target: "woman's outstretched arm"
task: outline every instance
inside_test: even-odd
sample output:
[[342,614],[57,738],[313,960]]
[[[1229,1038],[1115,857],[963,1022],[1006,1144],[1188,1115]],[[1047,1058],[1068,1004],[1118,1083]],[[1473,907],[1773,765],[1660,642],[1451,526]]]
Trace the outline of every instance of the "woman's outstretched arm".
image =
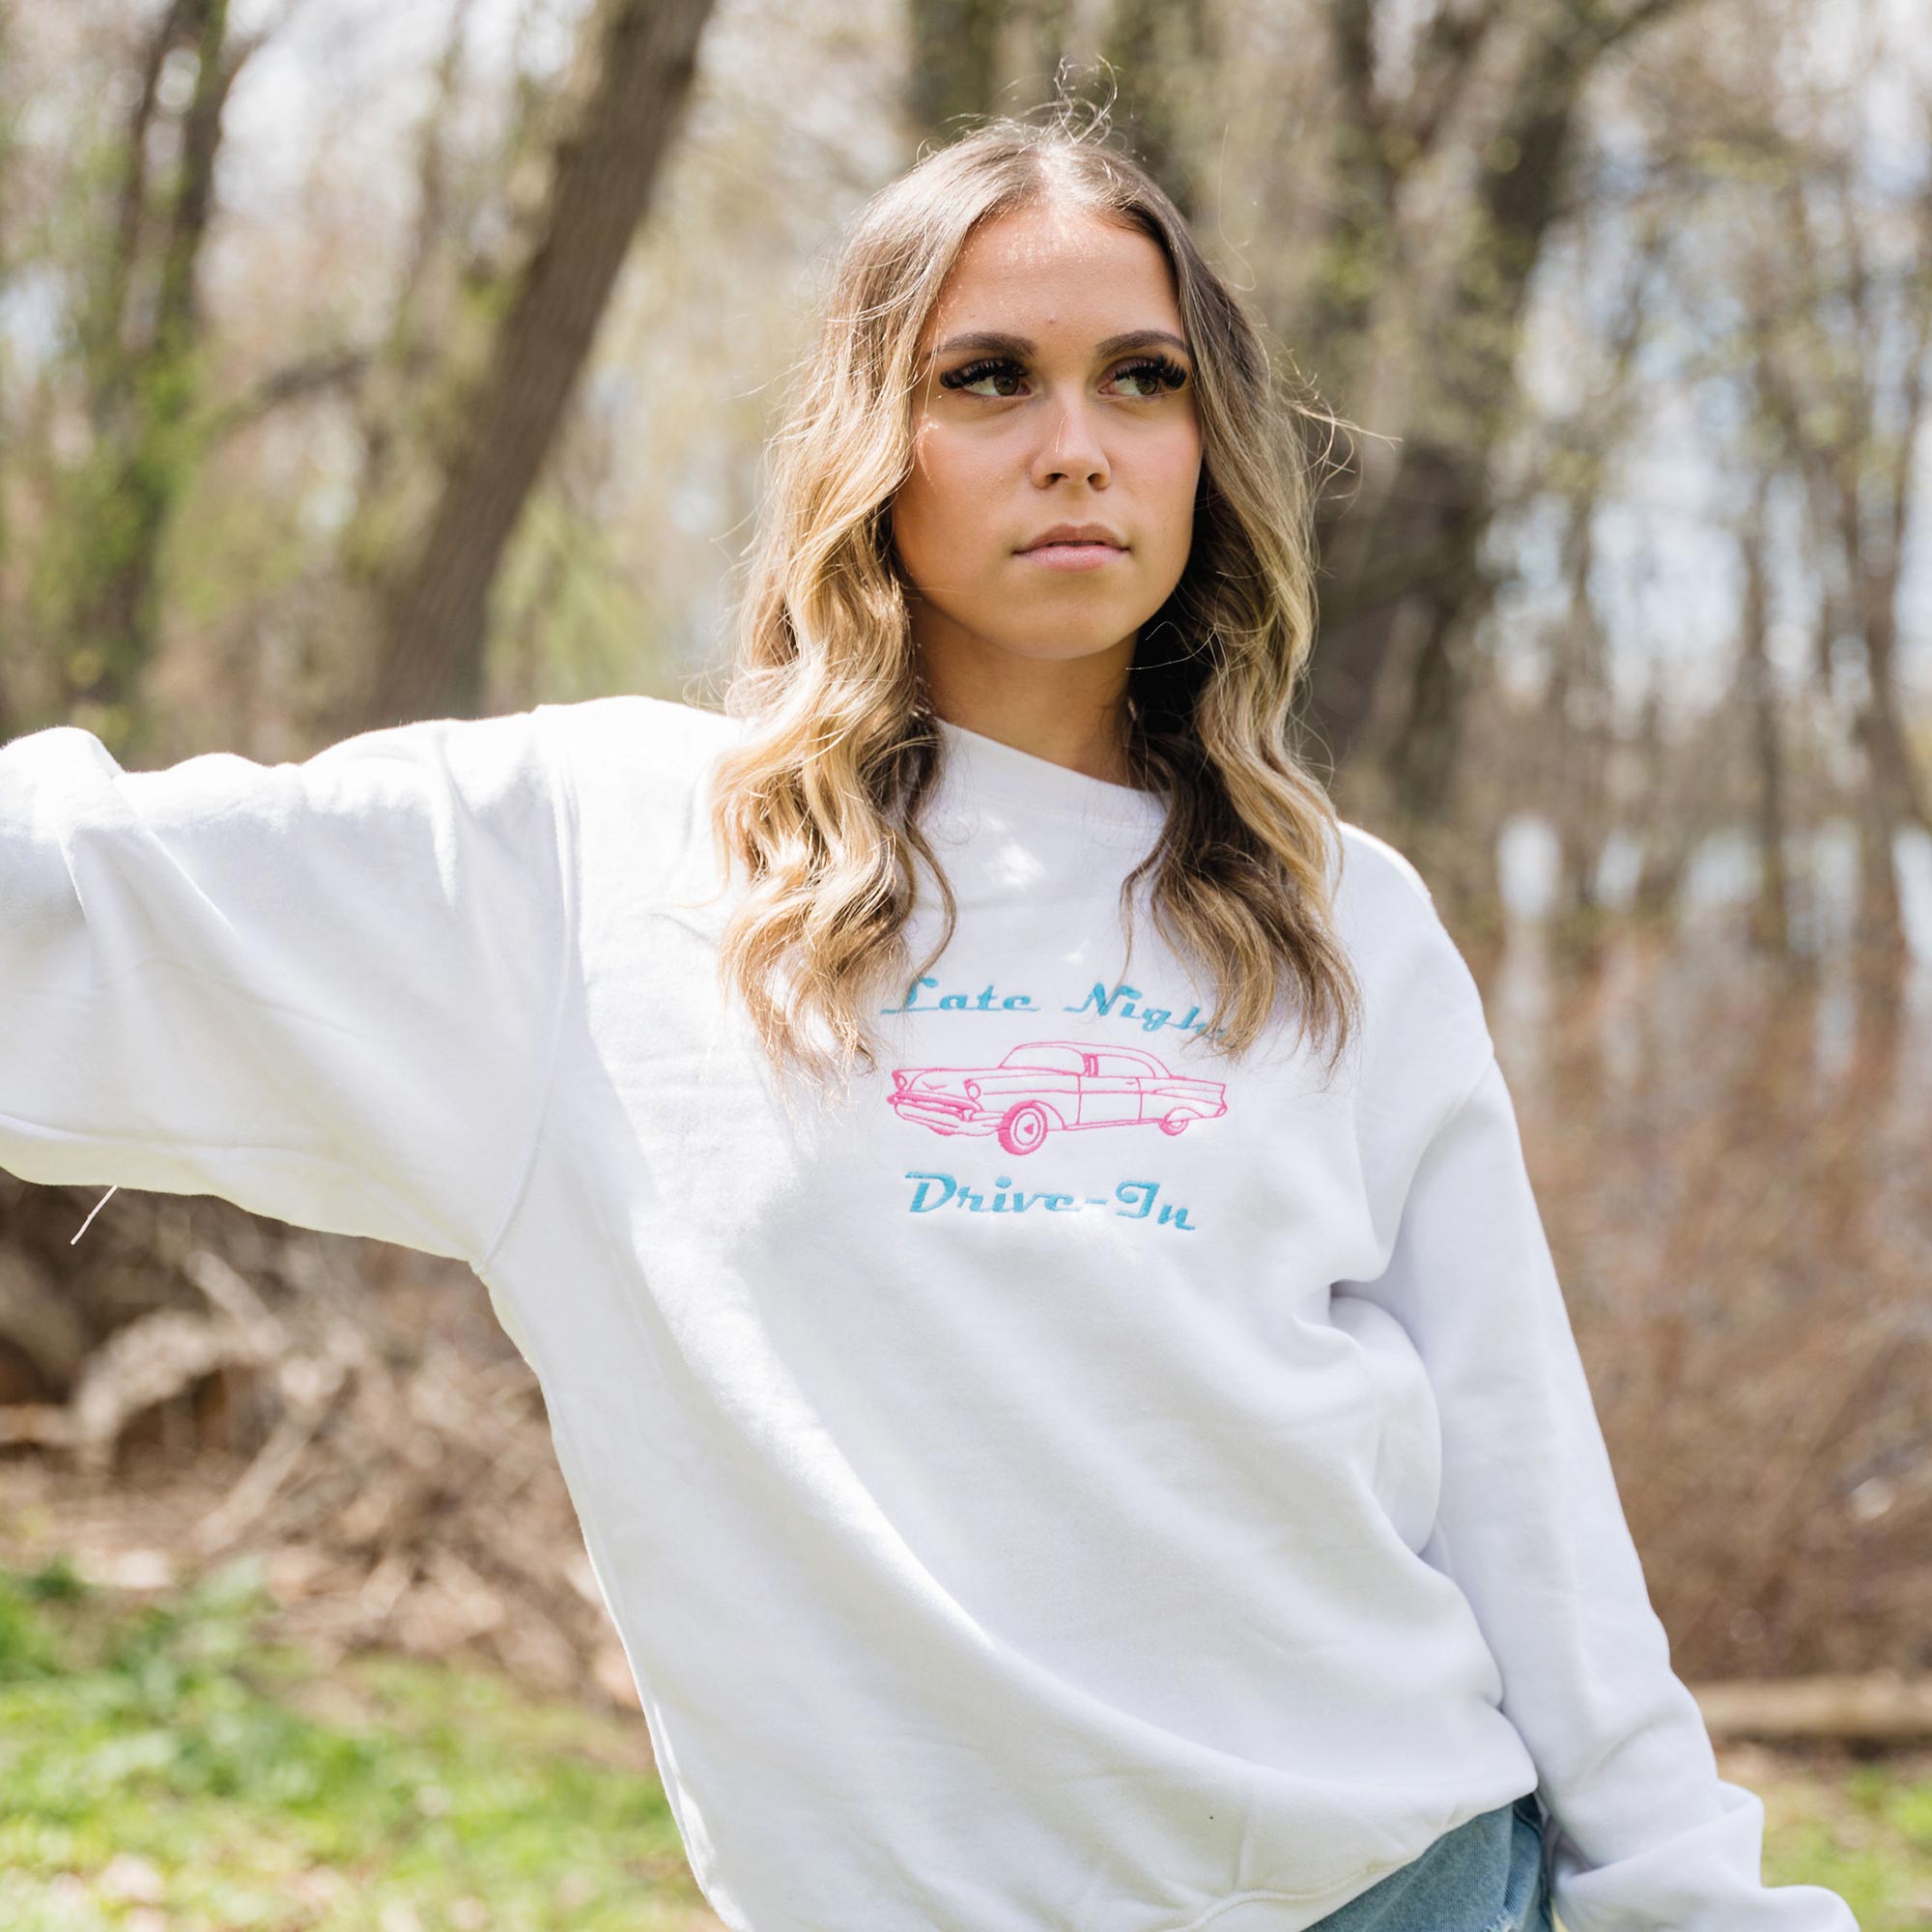
[[1426,1363],[1440,1410],[1443,1457],[1438,1519],[1421,1555],[1460,1584],[1500,1669],[1503,1709],[1526,1743],[1552,1823],[1553,1907],[1570,1932],[1634,1932],[1637,1927],[1724,1927],[1726,1932],[1858,1932],[1848,1905],[1824,1887],[1762,1885],[1763,1804],[1752,1792],[1719,1777],[1700,1707],[1671,1666],[1667,1634],[1650,1601],[1525,1165],[1512,1098],[1492,1047],[1426,1144],[1407,1189],[1389,1264],[1377,1281],[1337,1285],[1378,1303],[1403,1322]]
[[550,755],[545,708],[492,720],[421,722],[361,733],[300,762],[266,766],[230,753],[204,753],[158,772],[126,772],[93,733],[71,725],[40,730],[0,746],[0,1165],[29,1181],[213,1194],[283,1221],[476,1261],[508,1216],[529,1151],[557,1027],[572,909],[569,803]]

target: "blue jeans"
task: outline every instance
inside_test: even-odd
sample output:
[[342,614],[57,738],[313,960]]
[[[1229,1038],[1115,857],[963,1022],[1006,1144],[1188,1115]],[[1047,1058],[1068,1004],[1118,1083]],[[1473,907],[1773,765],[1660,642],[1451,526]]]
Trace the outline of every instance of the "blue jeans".
[[1308,1932],[1553,1932],[1540,1802],[1534,1791],[1507,1804],[1470,1818],[1438,1838],[1419,1858],[1394,1871],[1308,1928]]

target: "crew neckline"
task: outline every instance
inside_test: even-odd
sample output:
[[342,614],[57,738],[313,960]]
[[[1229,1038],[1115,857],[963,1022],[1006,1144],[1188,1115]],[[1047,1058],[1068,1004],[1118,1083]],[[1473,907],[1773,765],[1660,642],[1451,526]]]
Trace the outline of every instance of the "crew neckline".
[[1160,794],[1093,777],[953,723],[935,714],[933,719],[946,744],[946,763],[966,792],[982,791],[1042,810],[1142,829],[1164,821],[1167,802]]

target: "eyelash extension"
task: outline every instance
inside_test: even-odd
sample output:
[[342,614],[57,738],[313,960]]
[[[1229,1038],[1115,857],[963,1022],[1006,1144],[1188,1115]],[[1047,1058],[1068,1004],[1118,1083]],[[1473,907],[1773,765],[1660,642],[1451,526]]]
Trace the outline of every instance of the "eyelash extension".
[[[1114,373],[1119,375],[1151,371],[1163,393],[1178,389],[1187,379],[1187,370],[1168,355],[1156,353],[1121,365]],[[939,378],[942,387],[959,388],[989,375],[1010,370],[1019,372],[1020,366],[1011,357],[985,357]],[[1133,400],[1153,400],[1150,396]]]

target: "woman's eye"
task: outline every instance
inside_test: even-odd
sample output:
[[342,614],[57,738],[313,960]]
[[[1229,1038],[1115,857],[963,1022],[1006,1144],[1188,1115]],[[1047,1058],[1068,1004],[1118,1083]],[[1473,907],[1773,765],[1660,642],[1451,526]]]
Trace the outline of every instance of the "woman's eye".
[[[1150,400],[1182,385],[1188,378],[1186,370],[1171,358],[1158,355],[1122,365],[1114,372],[1113,379],[1142,384],[1144,392],[1129,399]],[[983,382],[1010,384],[1025,375],[1019,364],[1007,357],[984,359],[940,377],[941,386],[964,393],[982,393],[973,386]],[[987,399],[1009,399],[1012,393],[1010,386],[995,390]]]
[[1154,395],[1180,387],[1186,378],[1186,371],[1177,362],[1167,356],[1151,356],[1126,365],[1118,373],[1122,378],[1152,384]]
[[1017,364],[1007,358],[998,358],[972,363],[940,378],[942,386],[966,392],[971,385],[982,381],[1011,382],[1021,373]]

